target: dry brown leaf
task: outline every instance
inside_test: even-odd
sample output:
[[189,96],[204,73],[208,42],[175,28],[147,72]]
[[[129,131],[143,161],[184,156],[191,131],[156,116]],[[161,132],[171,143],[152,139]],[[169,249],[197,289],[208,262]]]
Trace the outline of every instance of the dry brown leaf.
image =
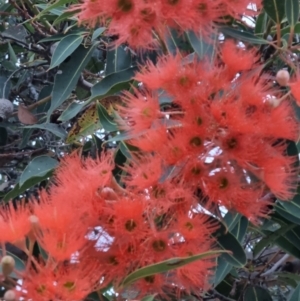
[[23,104],[19,104],[18,109],[18,118],[21,123],[28,125],[36,124],[37,123],[37,119],[35,115],[34,115],[29,111],[27,107],[26,108]]

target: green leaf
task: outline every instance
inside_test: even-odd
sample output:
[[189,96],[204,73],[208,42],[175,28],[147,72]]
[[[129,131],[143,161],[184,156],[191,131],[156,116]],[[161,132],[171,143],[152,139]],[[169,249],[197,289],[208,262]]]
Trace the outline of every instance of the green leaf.
[[9,42],[8,44],[8,48],[10,61],[12,62],[16,70],[17,67],[16,64],[18,63],[18,59],[13,48]]
[[[299,16],[299,0],[285,0],[285,10],[287,19],[290,25],[290,26],[294,27],[298,20]],[[283,0],[282,2],[284,2]]]
[[165,92],[166,91],[161,90],[159,93],[158,98],[160,106],[161,105],[167,104],[171,104],[173,101],[173,97]]
[[113,121],[112,117],[108,114],[105,108],[101,103],[97,102],[97,108],[99,119],[100,122],[104,129],[109,132],[117,131],[118,129],[117,124]]
[[272,297],[271,296],[267,290],[261,287],[257,286],[253,286],[249,285],[244,292],[243,301],[272,301]]
[[240,243],[242,243],[248,228],[248,223],[249,225],[248,219],[243,216],[242,216],[238,222],[235,226],[230,232],[237,238]]
[[[3,97],[7,99],[8,98],[11,87],[11,81],[6,77],[2,75],[0,75],[0,98],[4,98]],[[5,91],[3,94],[4,85],[5,87]],[[6,87],[5,84],[5,82],[6,83]],[[7,81],[7,84],[6,82]]]
[[126,89],[124,88],[129,87],[129,83],[137,70],[137,67],[132,67],[125,70],[115,73],[113,73],[107,76],[98,83],[92,87],[91,92],[92,94],[90,99],[88,100],[90,101],[108,96],[120,91],[122,89]]
[[29,179],[33,177],[42,177],[44,176],[51,171],[58,165],[58,161],[48,156],[44,155],[36,157],[26,166],[20,177],[19,185],[21,186]]
[[166,47],[169,53],[173,55],[176,55],[178,51],[182,50],[186,52],[191,52],[191,50],[192,50],[187,38],[185,35],[180,33],[176,30],[172,28],[167,28],[166,33],[165,39]]
[[47,117],[47,121],[50,122],[50,117],[53,111],[58,107],[68,98],[72,91],[75,87],[81,74],[81,73],[89,61],[95,48],[97,47],[98,43],[95,43],[92,47],[86,48],[81,45],[73,53],[69,61],[62,64],[60,69],[62,73],[57,73],[55,77],[54,86],[52,96],[51,105],[48,112]]
[[221,27],[220,29],[223,34],[226,35],[230,36],[238,40],[248,42],[251,44],[266,44],[270,43],[266,40],[256,36],[248,32],[239,30],[229,27]]
[[300,217],[297,217],[291,214],[283,207],[279,204],[276,204],[275,209],[278,214],[286,219],[291,222],[296,224],[300,225]]
[[156,295],[157,294],[152,294],[154,295],[149,295],[142,298],[141,301],[153,301]]
[[124,287],[131,284],[139,279],[144,278],[148,276],[154,275],[159,273],[163,273],[174,269],[179,268],[193,262],[220,254],[220,253],[224,253],[227,251],[218,250],[220,251],[212,251],[199,254],[187,257],[178,257],[170,259],[151,265],[144,267],[133,272],[126,277],[123,281],[121,286]]
[[130,68],[132,62],[131,55],[130,51],[128,49],[126,50],[125,51],[124,46],[119,46],[108,50],[107,54],[106,63],[105,75],[108,76],[109,74],[116,73],[123,70]]
[[262,1],[265,12],[269,15],[270,18],[274,20],[275,23],[280,24],[285,14],[285,0],[264,0]]
[[78,118],[69,131],[68,136],[66,140],[66,143],[72,143],[81,138],[93,134],[98,130],[102,128],[102,126],[99,121],[99,118],[97,112],[96,104],[92,104],[91,106],[86,109],[82,115]]
[[22,139],[18,146],[19,149],[21,149],[27,146],[27,144],[29,141],[34,130],[33,129],[29,129],[23,128],[22,135]]
[[231,253],[225,253],[220,256],[225,259],[227,262],[236,267],[242,267],[246,264],[247,258],[246,260],[246,255],[243,248],[235,236],[229,232],[226,228],[222,223],[218,221],[219,226],[218,230],[214,232],[213,236],[217,239],[217,242],[220,247],[225,250],[231,251]]
[[216,286],[224,280],[227,275],[231,270],[232,269],[232,265],[227,262],[224,258],[220,257],[218,257],[217,262],[216,270],[215,271],[214,286]]
[[217,35],[214,35],[214,37],[204,37],[201,31],[197,34],[193,31],[187,31],[186,34],[188,38],[191,45],[197,54],[200,60],[201,60],[207,56],[209,56],[212,60],[216,53],[215,51],[216,47]]
[[71,119],[77,115],[87,104],[87,102],[83,103],[71,103],[63,112],[58,119],[59,120],[63,122]]
[[300,282],[300,275],[297,275],[293,273],[285,272],[274,272],[274,276],[278,276],[282,278],[286,278],[294,280],[297,282]]
[[50,66],[48,70],[54,68],[59,65],[77,49],[83,40],[83,36],[79,35],[68,35],[59,42],[52,56]]
[[[48,14],[43,14],[43,12],[40,13],[42,13],[44,18],[48,20],[52,20],[53,18],[54,17],[49,14],[52,14],[57,16],[61,16],[65,10],[67,8],[63,6],[58,6],[54,8],[51,8],[48,12]],[[36,4],[35,6],[43,10],[47,10],[48,6],[47,4]],[[38,17],[37,15],[36,19]]]
[[294,291],[290,297],[288,301],[299,301],[300,299],[300,284],[299,284]]
[[[41,7],[43,10],[34,18],[39,18],[46,13],[54,9],[62,6],[66,4],[69,4],[75,2],[75,0],[59,0],[54,3],[50,5],[40,4],[36,5],[37,7]],[[44,5],[42,8],[41,5]]]
[[51,123],[45,123],[41,124],[37,124],[28,126],[26,126],[23,128],[32,129],[36,128],[48,131],[52,133],[58,137],[62,139],[64,139],[66,136],[67,135],[65,130],[60,127],[59,125]]
[[72,21],[77,21],[77,18],[75,16],[76,12],[74,11],[65,11],[65,12],[61,14],[61,15],[57,17],[53,23],[53,27],[54,26],[62,22],[63,21],[71,20]]
[[[66,37],[66,34],[62,33],[58,34],[57,34],[41,39],[38,43],[41,43],[54,41],[58,41]],[[77,29],[72,30],[68,32],[70,36],[71,35],[84,35],[89,33],[88,31],[81,28],[77,28]]]
[[228,211],[224,217],[224,221],[227,226],[229,231],[231,231],[236,225],[240,220],[242,216],[238,213],[233,213],[229,211]]
[[[23,272],[25,269],[25,265],[23,261],[20,258],[8,251],[6,251],[6,255],[8,255],[14,258],[15,262],[15,270],[19,272]],[[20,277],[14,272],[13,271],[10,275],[10,277],[18,279]],[[3,254],[2,249],[0,249],[0,255],[2,258]],[[2,268],[0,264],[0,274],[2,274]]]
[[299,167],[300,165],[299,157],[298,153],[298,149],[296,143],[294,141],[288,140],[286,141],[287,145],[287,155],[290,156],[294,157],[295,160],[294,165],[295,167]]
[[98,28],[93,32],[91,40],[93,41],[97,39],[106,29],[106,27],[102,27]]
[[15,186],[15,187],[4,196],[3,201],[7,202],[8,201],[17,197],[25,191],[30,188],[48,178],[52,176],[53,170],[51,170],[43,176],[41,177],[33,177],[29,179],[21,186],[20,185],[18,182]]
[[262,238],[255,246],[253,252],[253,256],[255,257],[267,246],[273,243],[279,238],[283,235],[288,231],[296,227],[296,225],[292,224],[293,225],[289,224],[290,225],[283,226],[279,229],[273,232],[268,231],[264,232],[269,234],[268,235]]
[[281,237],[275,240],[275,244],[277,245],[285,251],[291,255],[299,259],[300,259],[300,250],[292,243],[285,238],[283,237]]
[[128,144],[127,144],[123,141],[121,141],[119,145],[119,148],[120,150],[127,159],[132,159],[132,157]]
[[254,29],[255,34],[261,34],[265,32],[266,30],[268,17],[266,13],[264,12],[262,12],[262,13],[258,15],[255,25],[255,31]]
[[285,238],[287,238],[290,242],[296,246],[300,246],[300,226],[296,226],[296,227],[292,229],[285,234]]
[[290,214],[294,215],[296,217],[300,217],[300,195],[298,194],[290,201],[284,201],[280,202],[280,203],[285,210]]

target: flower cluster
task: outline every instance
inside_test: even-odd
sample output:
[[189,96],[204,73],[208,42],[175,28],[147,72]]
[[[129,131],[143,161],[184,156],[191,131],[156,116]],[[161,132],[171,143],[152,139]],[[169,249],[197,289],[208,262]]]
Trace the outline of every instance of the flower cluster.
[[[156,65],[148,61],[133,78],[140,84],[123,94],[122,103],[116,107],[119,129],[133,148],[125,165],[120,167],[123,171],[118,183],[114,176],[115,166],[113,153],[107,152],[95,160],[87,157],[84,161],[75,153],[63,159],[48,189],[40,192],[39,198],[28,203],[10,204],[0,208],[1,277],[14,284],[5,297],[7,301],[13,301],[19,298],[35,301],[80,301],[93,291],[99,291],[111,285],[120,293],[126,285],[124,279],[136,271],[171,258],[189,258],[193,255],[207,253],[207,257],[160,274],[150,273],[130,283],[137,299],[149,294],[160,294],[164,297],[170,294],[191,293],[198,295],[211,286],[216,257],[217,246],[214,235],[220,225],[217,221],[220,207],[243,214],[255,225],[267,216],[271,200],[265,197],[269,192],[281,200],[289,200],[295,193],[297,169],[296,158],[287,154],[287,142],[298,138],[299,128],[289,98],[290,93],[300,102],[299,79],[289,84],[289,74],[285,69],[276,75],[277,86],[270,75],[263,73],[257,53],[228,39],[220,42],[218,53],[212,60],[183,59],[182,54],[161,56]],[[79,21],[94,27],[97,23],[108,25],[108,35],[118,35],[118,43],[126,42],[133,48],[151,48],[157,41],[163,42],[169,29],[203,31],[208,35],[214,30],[211,22],[221,22],[224,16],[240,17],[249,7],[249,0],[117,0],[106,1],[86,0],[72,7],[78,11]],[[24,271],[14,269],[15,261],[5,249],[7,242],[17,246],[28,256]],[[20,276],[22,283],[17,284],[10,277],[12,271]],[[33,248],[40,246],[40,258],[33,256]],[[284,95],[287,85],[292,90]]]
[[[296,140],[298,136],[298,124],[294,116],[293,109],[289,100],[283,98],[280,89],[274,88],[272,81],[259,75],[260,66],[256,62],[257,58],[254,52],[238,47],[232,40],[228,40],[221,46],[220,59],[215,64],[194,61],[186,64],[179,55],[162,57],[156,65],[149,63],[135,76],[136,80],[143,83],[143,89],[136,90],[134,94],[125,93],[123,106],[118,107],[122,118],[120,125],[122,129],[128,132],[131,144],[144,151],[144,155],[134,161],[125,169],[130,176],[126,180],[127,186],[139,190],[155,185],[161,178],[163,169],[173,167],[173,177],[194,190],[200,189],[204,197],[213,205],[220,205],[238,211],[255,223],[266,214],[269,200],[263,197],[269,190],[280,200],[289,200],[294,195],[296,176],[295,157],[286,156],[286,140]],[[168,109],[160,107],[160,99],[167,96],[171,101]]]
[[168,27],[176,28],[181,31],[190,30],[194,30],[198,32],[200,27],[204,33],[210,33],[212,29],[211,22],[222,22],[224,16],[229,16],[238,17],[247,12],[255,13],[261,1],[252,1],[250,8],[248,0],[166,0],[111,0],[107,1],[97,0],[85,0],[80,4],[73,6],[72,10],[79,10],[78,16],[79,22],[86,23],[92,28],[100,24],[108,25],[108,35],[118,35],[118,45],[126,41],[132,48],[144,48],[153,47],[159,37],[163,39],[168,32]]
[[[186,257],[213,250],[215,242],[211,236],[218,226],[197,207],[197,200],[189,186],[170,181],[150,187],[148,191],[125,191],[115,183],[112,174],[114,166],[110,153],[98,160],[88,159],[81,161],[78,155],[74,154],[64,159],[57,172],[49,192],[42,191],[39,200],[31,203],[27,206],[20,205],[15,208],[11,205],[0,210],[1,224],[0,242],[15,244],[25,252],[33,262],[34,268],[28,265],[25,271],[19,272],[22,282],[15,294],[26,299],[43,301],[56,300],[74,301],[81,300],[91,292],[113,284],[115,288],[122,287],[122,281],[126,276],[140,268],[175,257]],[[215,262],[215,254],[204,259],[184,266],[167,275],[149,275],[133,283],[134,290],[139,293],[139,297],[149,293],[164,293],[174,290],[174,282],[177,286],[176,294],[183,286],[187,291],[199,293],[199,289],[207,289]],[[30,255],[35,241],[47,254],[47,258],[42,258],[38,261]],[[25,238],[30,243],[28,248]]]

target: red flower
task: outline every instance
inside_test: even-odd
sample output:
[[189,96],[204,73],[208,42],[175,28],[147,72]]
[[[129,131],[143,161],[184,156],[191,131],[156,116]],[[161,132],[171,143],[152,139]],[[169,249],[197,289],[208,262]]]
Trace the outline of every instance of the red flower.
[[27,207],[22,203],[18,204],[15,207],[11,201],[8,205],[1,206],[0,211],[0,242],[6,242],[15,243],[24,239],[31,229],[31,225],[29,219],[30,213]]
[[[243,49],[237,46],[234,41],[230,40],[226,40],[223,45],[221,53],[222,55],[222,59],[226,66],[230,75],[235,76],[238,72],[242,71],[249,70],[253,67],[258,58],[254,55],[253,51],[249,50]],[[245,8],[245,3],[241,5]],[[236,2],[235,0],[235,4],[236,6]],[[246,1],[243,2],[247,2],[247,0]]]
[[125,91],[123,100],[126,106],[118,106],[118,112],[123,119],[119,121],[122,128],[126,130],[130,129],[130,133],[137,134],[142,132],[142,131],[150,129],[154,123],[160,116],[159,103],[157,98],[152,96],[149,94],[145,95],[141,93],[135,89],[134,91],[135,95],[134,95]]

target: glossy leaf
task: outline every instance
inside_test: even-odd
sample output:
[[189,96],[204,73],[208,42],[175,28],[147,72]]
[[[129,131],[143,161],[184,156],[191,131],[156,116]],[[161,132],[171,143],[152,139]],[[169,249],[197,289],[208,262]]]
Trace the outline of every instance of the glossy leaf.
[[300,299],[300,283],[293,292],[288,301],[299,301]]
[[294,215],[296,217],[300,217],[300,196],[298,193],[291,201],[281,202],[280,203],[283,208],[290,214]]
[[268,235],[262,238],[255,246],[253,251],[253,255],[254,257],[258,255],[263,249],[269,245],[274,243],[276,240],[277,239],[284,235],[285,233],[294,228],[295,228],[296,225],[292,224],[293,225],[286,225],[277,230],[273,232],[269,231],[264,232],[269,234]]
[[[12,81],[8,80],[8,77],[1,75],[0,76],[0,98],[6,98],[7,100],[11,87],[11,82]],[[5,87],[5,93],[3,90]]]
[[56,74],[54,84],[51,103],[47,116],[49,122],[52,112],[64,102],[69,96],[76,85],[83,69],[84,69],[86,65],[89,61],[92,55],[94,50],[98,43],[95,43],[92,47],[86,48],[81,45],[76,50],[71,56],[69,60],[61,65],[61,72]]
[[290,241],[290,242],[296,246],[300,246],[300,226],[297,226],[295,227],[289,231],[285,233],[284,237]]
[[298,154],[298,150],[297,146],[295,142],[290,140],[288,140],[286,141],[287,145],[287,155],[290,156],[294,157],[295,160],[294,165],[295,167],[299,167],[300,165],[299,157]]
[[58,125],[57,124],[49,123],[45,123],[41,124],[37,124],[29,126],[23,127],[25,128],[32,129],[36,128],[48,131],[52,133],[56,136],[62,139],[64,139],[66,136],[67,135],[65,130]]
[[42,177],[44,176],[51,171],[58,165],[58,161],[48,156],[44,155],[36,157],[26,166],[20,177],[19,185],[21,186],[29,179],[33,177]]
[[[287,19],[290,25],[290,26],[294,27],[298,20],[299,16],[299,0],[285,0],[285,10]],[[283,0],[282,2],[284,2]]]
[[21,149],[25,147],[27,146],[25,145],[27,145],[34,130],[29,128],[30,129],[26,128],[23,128],[22,135],[22,139],[18,146]]
[[203,35],[200,30],[200,32],[196,34],[195,32],[191,31],[187,31],[186,35],[187,35],[188,38],[190,43],[197,54],[200,60],[201,60],[208,56],[212,59],[216,53],[215,54],[216,45],[215,45],[217,40],[216,37],[206,38],[208,37],[203,37]]
[[106,62],[107,60],[105,72],[106,76],[110,75],[108,74],[116,73],[123,70],[127,69],[131,67],[132,60],[131,57],[131,53],[129,49],[125,50],[124,46],[114,47],[113,48],[108,50],[107,55]]
[[262,2],[264,9],[269,16],[275,23],[280,24],[285,14],[285,0],[263,0]]
[[92,104],[76,121],[73,125],[68,134],[68,136],[66,140],[67,143],[72,143],[81,138],[94,133],[102,127],[99,121],[99,117],[98,117],[96,104]]
[[257,286],[251,286],[251,285],[247,287],[244,293],[243,300],[244,301],[272,301],[272,297],[271,296],[267,290],[261,287]]
[[291,222],[296,224],[300,225],[300,217],[297,217],[291,214],[283,207],[279,204],[278,203],[275,207],[276,212],[281,216]]
[[97,102],[97,108],[99,120],[104,129],[109,132],[117,131],[118,129],[117,125],[113,120],[113,119],[107,112],[105,108],[101,103]]
[[21,185],[18,183],[16,184],[14,188],[7,193],[3,198],[3,201],[7,202],[14,198],[15,198],[22,194],[23,192],[37,184],[47,179],[52,176],[53,172],[53,170],[49,170],[49,172],[39,177],[33,177],[29,179],[22,185]]
[[248,223],[249,225],[248,219],[246,217],[242,216],[238,222],[230,232],[237,238],[240,243],[244,242],[243,241],[248,228]]
[[190,44],[188,41],[186,36],[176,30],[172,28],[168,28],[166,32],[165,41],[165,45],[167,49],[167,50],[170,54],[175,55],[177,52],[182,50],[185,51],[191,50]]
[[153,295],[149,295],[142,298],[141,301],[153,301],[156,295],[154,293]]
[[54,26],[64,21],[77,21],[77,18],[75,17],[76,13],[76,11],[64,11],[63,13],[54,20],[53,25]]
[[300,259],[300,250],[298,245],[296,248],[296,246],[284,237],[281,237],[275,240],[275,244],[277,245],[282,249],[291,255],[299,259]]
[[132,78],[137,70],[137,68],[136,67],[132,67],[125,70],[115,73],[113,73],[107,76],[98,83],[92,87],[91,92],[92,93],[91,97],[89,101],[105,97],[105,96],[112,95],[117,92],[118,92],[122,89],[129,87],[129,82]]
[[265,32],[267,24],[268,17],[266,13],[264,12],[262,12],[262,13],[258,15],[255,25],[255,31],[254,29],[255,34],[261,34]]
[[227,275],[231,270],[232,269],[232,265],[227,262],[224,258],[220,257],[217,260],[216,270],[215,271],[214,286],[216,286],[224,280]]
[[144,278],[148,276],[154,275],[158,273],[162,273],[178,268],[202,259],[215,256],[221,253],[225,253],[227,251],[223,251],[219,250],[221,251],[212,251],[199,254],[187,257],[178,257],[170,259],[151,265],[142,268],[137,270],[130,274],[124,279],[122,285],[120,286],[124,287],[131,284],[139,279]]
[[65,109],[58,119],[59,120],[63,122],[71,119],[77,115],[88,103],[89,102],[81,103],[77,103],[73,102]]
[[93,41],[97,39],[106,29],[106,27],[102,27],[98,28],[94,31],[92,35],[92,39],[91,40]]
[[238,40],[244,41],[253,44],[259,44],[263,45],[264,44],[268,44],[268,41],[262,38],[256,36],[250,33],[245,31],[241,31],[233,28],[227,27],[221,27],[220,29],[223,34],[230,36]]
[[[60,34],[57,34],[44,38],[40,40],[39,39],[39,43],[49,42],[53,41],[57,41],[61,40],[66,37],[66,34],[62,33],[58,33]],[[70,36],[71,35],[82,35],[90,33],[87,30],[80,28],[76,29],[75,29],[68,32]]]
[[237,224],[240,220],[242,216],[238,213],[233,213],[229,211],[228,211],[224,217],[224,221],[227,226],[229,231],[231,231]]
[[59,65],[77,49],[83,40],[83,36],[81,35],[68,35],[59,42],[52,56],[49,70],[50,69],[54,68]]
[[66,4],[69,4],[74,2],[74,0],[59,0],[55,2],[54,3],[49,5],[49,4],[42,7],[39,5],[35,5],[38,7],[42,8],[42,11],[35,17],[38,18],[39,18],[46,13],[52,10],[62,6]]
[[218,244],[222,249],[230,251],[230,253],[225,253],[220,256],[225,259],[227,262],[236,267],[241,267],[245,265],[246,263],[246,255],[243,248],[235,236],[229,232],[226,228],[222,223],[218,222],[219,226],[218,230],[214,232],[213,236],[216,238]]
[[294,274],[296,273],[284,272],[276,272],[275,271],[274,276],[278,276],[282,278],[286,278],[294,280],[297,282],[300,282],[300,275]]

